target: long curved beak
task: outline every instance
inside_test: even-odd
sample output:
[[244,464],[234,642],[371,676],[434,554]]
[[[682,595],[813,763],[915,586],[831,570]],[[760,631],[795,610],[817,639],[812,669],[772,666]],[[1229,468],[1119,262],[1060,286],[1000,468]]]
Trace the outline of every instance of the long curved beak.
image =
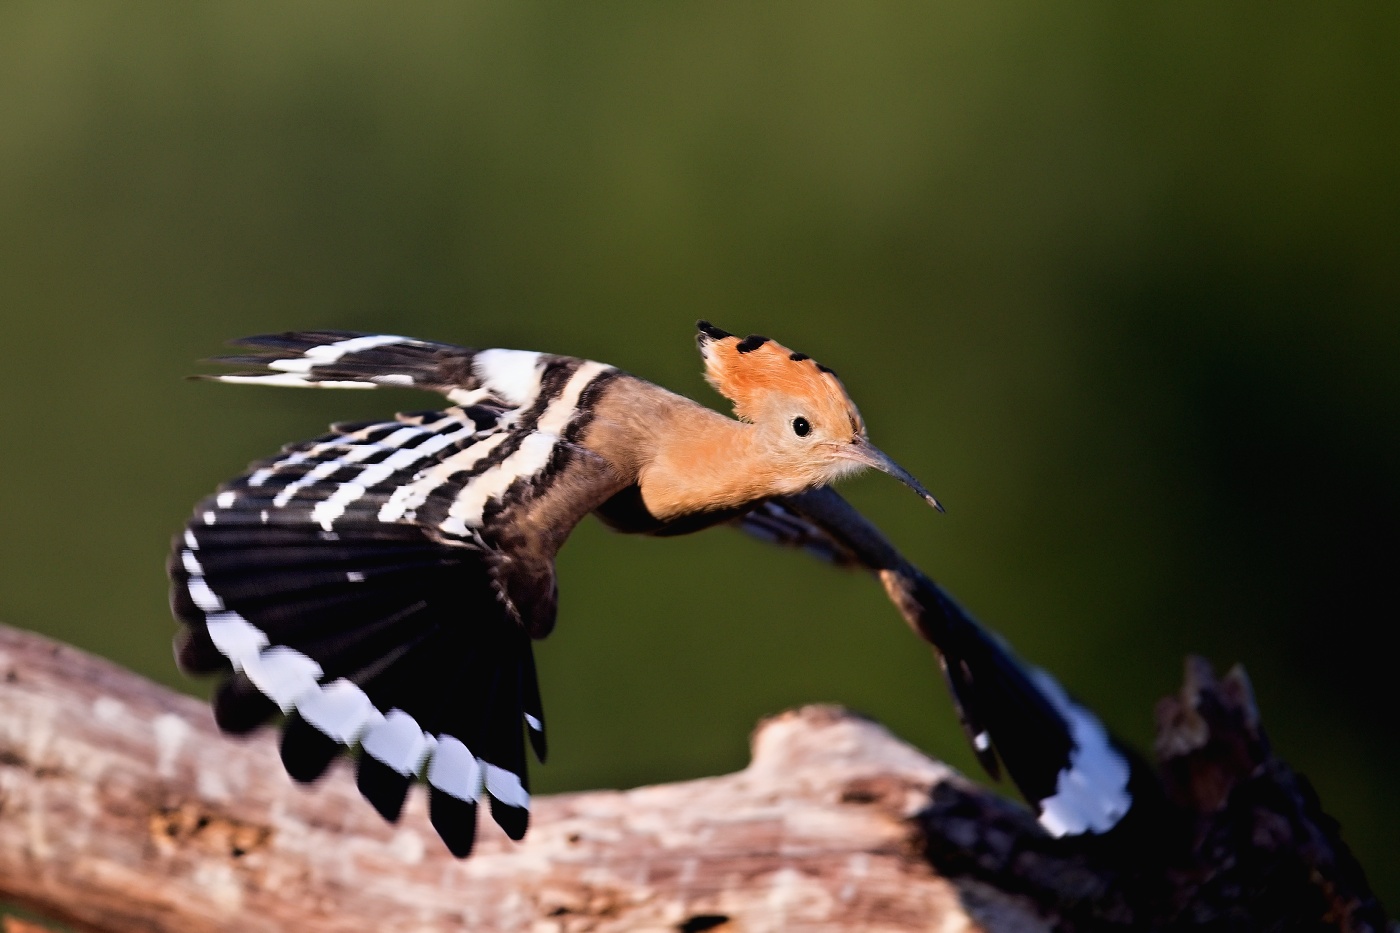
[[838,456],[884,472],[896,478],[912,489],[939,512],[945,512],[944,508],[933,495],[929,493],[915,477],[889,457],[862,437],[858,437],[853,443],[840,445],[837,451]]

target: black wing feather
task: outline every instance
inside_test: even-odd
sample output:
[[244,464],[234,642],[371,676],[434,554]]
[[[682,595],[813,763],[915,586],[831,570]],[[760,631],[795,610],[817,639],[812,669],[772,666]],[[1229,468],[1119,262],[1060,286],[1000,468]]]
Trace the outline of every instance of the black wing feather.
[[819,489],[767,502],[735,522],[743,529],[771,542],[804,548],[834,563],[859,566],[875,573],[912,628],[936,648],[962,724],[979,762],[995,777],[1002,766],[1028,801],[1039,807],[1041,824],[1054,835],[1107,832],[1119,823],[1132,805],[1134,761],[1092,712],[1072,700],[1050,675],[1020,660],[1001,639],[966,612],[945,591],[898,553],[880,532],[830,488]]
[[733,526],[762,541],[781,546],[799,548],[817,558],[840,567],[859,567],[862,561],[848,544],[815,523],[798,514],[780,499],[769,499],[759,503],[747,512],[731,520]]
[[217,356],[208,362],[253,368],[210,378],[231,381],[261,381],[271,384],[300,385],[336,384],[395,385],[444,391],[479,388],[471,366],[477,351],[448,344],[390,335],[377,335],[345,331],[306,331],[252,336],[231,341],[231,345],[247,348],[254,352]]
[[[472,472],[453,475],[419,505],[427,520],[408,512],[394,522],[380,514],[400,486],[495,433],[499,409],[457,409],[430,416],[404,416],[393,422],[348,426],[261,463],[198,506],[186,531],[175,539],[170,565],[172,610],[185,626],[177,637],[177,657],[183,669],[198,672],[230,671],[214,698],[215,719],[226,732],[249,732],[285,712],[280,754],[292,778],[313,781],[346,749],[358,745],[357,784],[371,804],[390,821],[397,818],[413,781],[428,777],[432,822],[454,853],[465,856],[474,841],[476,804],[482,792],[492,797],[492,814],[517,839],[529,821],[524,748],[527,725],[539,757],[544,755],[543,724],[530,638],[498,596],[492,545],[473,533],[446,534],[437,523]],[[397,455],[405,464],[342,504],[328,523],[319,512],[368,468]],[[454,438],[420,459],[404,453],[443,435]],[[442,757],[458,770],[430,763],[448,741],[462,747]],[[388,443],[386,439],[405,436],[414,443]]]

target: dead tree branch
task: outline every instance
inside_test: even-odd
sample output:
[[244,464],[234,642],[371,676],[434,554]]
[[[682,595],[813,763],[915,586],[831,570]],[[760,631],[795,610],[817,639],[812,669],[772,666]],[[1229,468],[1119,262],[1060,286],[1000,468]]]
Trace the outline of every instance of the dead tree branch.
[[758,930],[920,930],[965,913],[957,886],[937,876],[918,855],[917,830],[907,818],[925,804],[930,786],[956,778],[872,723],[826,708],[810,708],[770,719],[755,735],[753,763],[738,774],[665,786],[555,796],[537,800],[533,828],[524,843],[513,844],[486,822],[476,854],[459,863],[439,844],[416,794],[398,826],[387,825],[360,799],[348,769],[339,770],[308,791],[284,775],[272,733],[237,742],[218,734],[206,706],[83,653],[29,634],[0,628],[0,894],[94,929],[120,931],[286,930],[290,931],[553,930]]
[[67,646],[0,626],[0,899],[19,902],[86,929],[106,931],[534,931],[865,931],[1156,928],[1383,930],[1385,921],[1361,874],[1304,780],[1270,754],[1242,673],[1217,683],[1200,662],[1189,667],[1187,687],[1160,707],[1161,809],[1125,838],[1084,846],[1050,840],[1022,809],[985,793],[866,720],[832,708],[810,707],[766,720],[754,734],[752,764],[736,774],[663,786],[554,796],[538,799],[526,842],[514,845],[488,826],[474,856],[460,863],[440,848],[416,794],[399,825],[386,825],[359,798],[347,769],[338,769],[309,791],[285,778],[271,733],[238,742],[219,735],[205,706]]

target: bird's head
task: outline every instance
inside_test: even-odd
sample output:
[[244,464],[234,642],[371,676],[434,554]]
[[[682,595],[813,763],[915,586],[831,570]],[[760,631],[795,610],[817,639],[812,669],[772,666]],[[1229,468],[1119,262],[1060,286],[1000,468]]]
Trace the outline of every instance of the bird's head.
[[733,402],[736,417],[756,427],[767,458],[800,488],[824,485],[863,468],[875,468],[898,478],[941,512],[943,508],[918,480],[870,443],[859,411],[832,370],[765,337],[754,335],[741,338],[700,320],[697,341],[705,361],[707,382]]

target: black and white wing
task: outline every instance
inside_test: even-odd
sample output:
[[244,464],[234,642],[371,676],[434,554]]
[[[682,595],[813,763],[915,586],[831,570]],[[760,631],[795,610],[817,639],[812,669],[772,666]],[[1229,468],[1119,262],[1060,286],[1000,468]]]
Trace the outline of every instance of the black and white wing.
[[320,332],[253,338],[241,342],[260,351],[224,361],[264,368],[219,378],[223,381],[342,387],[401,385],[438,389],[458,404],[441,411],[402,415],[386,422],[337,426],[325,437],[292,446],[227,484],[197,508],[171,555],[172,607],[184,627],[176,641],[178,661],[187,672],[230,672],[213,699],[217,721],[224,730],[243,733],[285,714],[281,750],[288,772],[299,781],[315,780],[345,748],[358,748],[357,781],[363,793],[386,819],[395,820],[414,779],[427,782],[431,820],[453,853],[464,857],[473,846],[477,802],[486,795],[494,819],[515,839],[524,835],[528,821],[527,732],[540,761],[545,755],[545,727],[530,640],[553,623],[553,553],[517,553],[520,543],[501,533],[511,511],[527,506],[580,453],[569,441],[587,419],[586,395],[609,377],[610,368],[587,361],[507,350],[476,351],[396,337]]
[[961,722],[978,760],[994,776],[999,776],[999,761],[1025,798],[1037,808],[1040,824],[1054,836],[1107,833],[1120,823],[1134,803],[1130,786],[1134,762],[1093,713],[1072,699],[1049,673],[1022,662],[998,636],[980,624],[941,588],[899,554],[877,529],[829,487],[770,500],[732,521],[739,529],[772,543],[800,548],[840,566],[862,567],[876,574],[912,629],[936,647]]

